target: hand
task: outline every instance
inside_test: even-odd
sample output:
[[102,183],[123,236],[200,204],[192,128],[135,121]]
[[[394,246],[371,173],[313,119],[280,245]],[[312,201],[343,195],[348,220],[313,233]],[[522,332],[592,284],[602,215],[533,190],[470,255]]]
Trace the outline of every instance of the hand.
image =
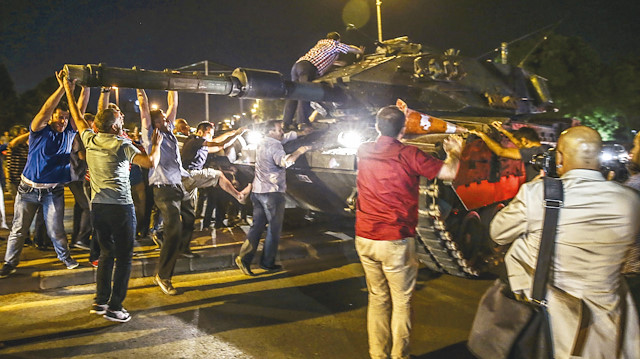
[[160,133],[159,128],[158,130],[157,128],[153,130],[151,142],[152,140],[152,145],[159,146],[160,146],[163,140],[163,138]]
[[462,150],[463,144],[462,146],[463,141],[461,136],[455,135],[451,135],[444,140],[443,144],[443,148],[445,152],[446,152],[448,156],[456,157],[460,157]]
[[64,80],[66,76],[64,69],[56,72],[55,71],[55,75],[57,82],[58,82],[60,87],[64,87]]
[[499,131],[502,132],[506,131],[502,126],[502,122],[498,121],[493,121],[490,125]]
[[297,151],[301,154],[303,154],[312,149],[312,146],[302,146],[297,149]]
[[[56,73],[56,76],[61,86],[66,89],[68,88],[72,94],[74,90],[77,81],[78,80],[74,78],[72,82],[68,77],[66,77],[62,71],[60,73]],[[60,74],[60,77],[58,77],[58,74]]]

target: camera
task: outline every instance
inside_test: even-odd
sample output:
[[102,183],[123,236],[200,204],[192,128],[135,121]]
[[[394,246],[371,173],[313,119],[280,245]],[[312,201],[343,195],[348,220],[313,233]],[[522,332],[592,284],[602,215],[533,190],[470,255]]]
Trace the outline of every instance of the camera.
[[[618,144],[605,144],[599,157],[601,165],[600,172],[607,178],[621,182],[628,178],[628,173],[626,166],[629,157],[627,152],[624,147]],[[530,162],[533,167],[538,171],[542,169],[548,177],[558,177],[556,169],[556,159],[555,148],[551,148],[543,153],[534,156]]]
[[531,159],[530,163],[536,171],[543,170],[546,176],[551,177],[558,177],[556,169],[556,152],[555,148],[551,148],[543,153],[536,155]]

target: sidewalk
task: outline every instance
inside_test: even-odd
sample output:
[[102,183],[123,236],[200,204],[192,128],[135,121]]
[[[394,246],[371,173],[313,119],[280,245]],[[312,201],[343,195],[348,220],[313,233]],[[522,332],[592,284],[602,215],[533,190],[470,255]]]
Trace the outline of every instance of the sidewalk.
[[[71,248],[72,255],[81,265],[77,268],[69,271],[57,258],[53,249],[42,251],[32,246],[24,246],[16,273],[5,279],[0,279],[0,295],[26,291],[36,291],[75,285],[94,283],[96,270],[88,261],[89,251]],[[179,257],[175,269],[175,274],[235,268],[234,258],[239,251],[250,226],[240,226],[217,229],[195,231],[191,244],[192,251],[197,254],[198,258],[190,258]],[[279,260],[283,261],[292,259],[317,258],[342,254],[349,256],[356,255],[352,235],[332,231],[326,223],[313,223],[294,228],[284,228],[279,247]],[[160,251],[151,239],[143,239],[134,250],[131,278],[150,277],[154,275],[157,262]],[[65,228],[70,234],[73,199],[65,195]],[[0,254],[4,259],[9,231],[0,229],[0,236],[5,239],[0,241]],[[6,200],[7,220],[10,224],[13,200]],[[199,219],[195,228],[199,228]],[[262,270],[256,269],[256,274]],[[259,251],[263,250],[260,244]]]

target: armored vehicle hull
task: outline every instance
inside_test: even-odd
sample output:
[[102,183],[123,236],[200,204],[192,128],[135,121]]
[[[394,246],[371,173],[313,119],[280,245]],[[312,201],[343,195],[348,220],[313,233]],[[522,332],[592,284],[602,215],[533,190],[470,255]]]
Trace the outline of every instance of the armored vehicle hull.
[[[347,66],[336,68],[311,83],[298,83],[285,80],[281,74],[271,71],[238,68],[231,75],[209,76],[198,73],[111,68],[100,65],[65,65],[68,76],[87,86],[112,86],[206,93],[242,98],[307,100],[318,103],[332,123],[320,126],[320,130],[285,145],[285,150],[292,151],[302,145],[312,145],[314,150],[310,151],[287,171],[287,196],[300,207],[315,211],[353,216],[356,193],[357,162],[355,153],[358,143],[344,144],[345,133],[357,133],[362,141],[375,140],[374,115],[378,109],[402,99],[412,109],[445,119],[450,122],[469,129],[486,129],[491,122],[522,118],[544,112],[551,104],[544,79],[513,66],[465,58],[450,50],[443,53],[409,42],[405,37],[383,42],[375,53]],[[480,139],[470,136],[466,140],[459,172],[452,184],[425,180],[421,184],[418,232],[424,244],[421,260],[432,269],[460,276],[477,276],[501,261],[501,248],[494,247],[487,234],[487,226],[494,214],[515,195],[524,178],[522,162],[495,157]],[[437,156],[443,156],[441,144],[445,134],[408,134],[405,141]],[[245,148],[237,165],[246,176],[253,176],[252,148]]]

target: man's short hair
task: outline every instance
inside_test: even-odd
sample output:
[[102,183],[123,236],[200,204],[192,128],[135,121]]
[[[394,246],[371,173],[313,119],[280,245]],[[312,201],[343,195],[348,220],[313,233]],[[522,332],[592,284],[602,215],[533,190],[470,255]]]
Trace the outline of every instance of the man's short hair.
[[397,108],[397,106],[392,105],[381,108],[378,112],[376,116],[376,123],[379,131],[381,135],[393,137],[397,137],[400,133],[402,129],[405,125],[405,117],[404,113]]
[[160,109],[155,109],[157,110],[151,110],[150,112],[151,124],[154,129],[155,127],[154,122],[157,120],[162,120],[164,121],[165,116],[164,112]]
[[106,108],[106,109],[99,111],[96,116],[94,121],[95,125],[99,132],[106,133],[111,132],[111,127],[115,122],[119,113],[120,112],[112,108]]
[[513,133],[514,137],[519,140],[523,138],[533,142],[540,142],[541,140],[538,134],[533,128],[529,127],[521,127]]
[[62,111],[69,112],[69,108],[68,104],[65,100],[61,100],[58,104],[54,110],[54,112],[59,109]]
[[281,124],[284,122],[280,120],[269,120],[264,123],[264,125],[263,130],[264,134],[268,134],[269,132],[270,131],[276,128],[276,126],[279,122]]
[[329,32],[326,37],[328,39],[335,40],[339,41],[340,39],[341,38],[339,33],[337,32]]
[[85,121],[90,122],[94,122],[95,120],[95,115],[94,115],[90,113],[85,113],[84,116]]
[[201,122],[197,125],[196,132],[204,132],[214,127],[212,123],[208,121],[205,121]]

